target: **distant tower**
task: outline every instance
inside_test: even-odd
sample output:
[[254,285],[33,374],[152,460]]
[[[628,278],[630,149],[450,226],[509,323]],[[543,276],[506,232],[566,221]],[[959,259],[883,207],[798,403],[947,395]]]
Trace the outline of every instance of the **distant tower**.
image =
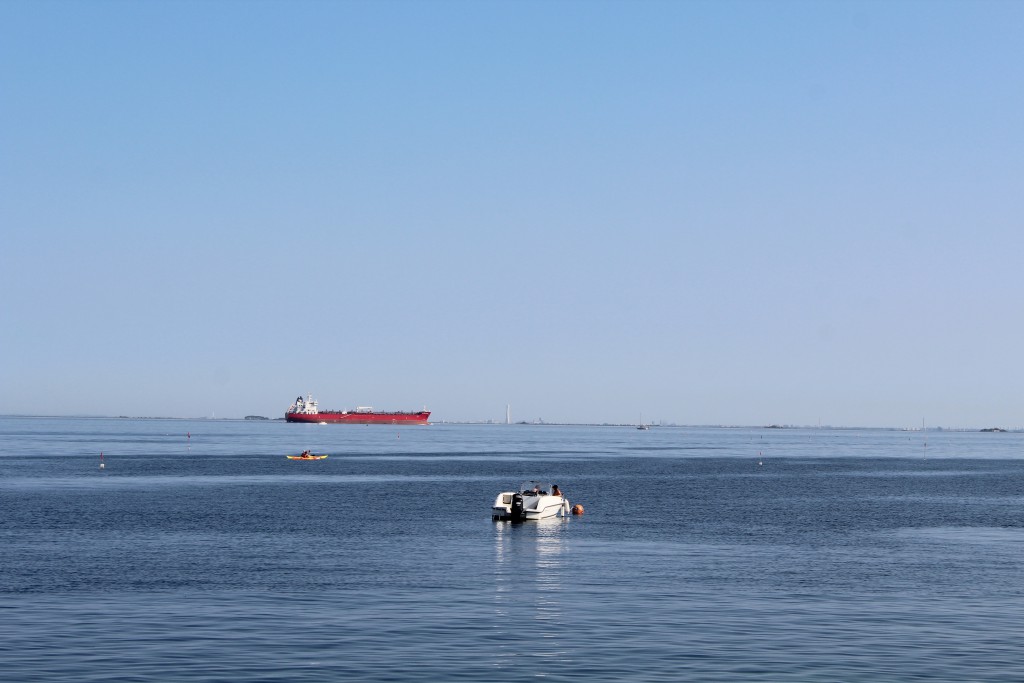
[[510,411],[510,404],[507,404],[506,409],[506,425],[511,424]]

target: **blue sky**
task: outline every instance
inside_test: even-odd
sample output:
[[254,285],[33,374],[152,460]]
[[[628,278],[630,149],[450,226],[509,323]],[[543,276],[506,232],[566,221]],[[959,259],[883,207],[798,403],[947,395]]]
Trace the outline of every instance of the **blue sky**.
[[1024,4],[1008,2],[9,2],[0,3],[0,387],[0,413],[204,416],[280,415],[298,393],[312,392],[325,407],[431,408],[436,419],[502,419],[509,403],[515,419],[569,421],[663,420],[685,424],[818,424],[873,426],[1023,426],[1024,326],[1021,315],[1024,196]]

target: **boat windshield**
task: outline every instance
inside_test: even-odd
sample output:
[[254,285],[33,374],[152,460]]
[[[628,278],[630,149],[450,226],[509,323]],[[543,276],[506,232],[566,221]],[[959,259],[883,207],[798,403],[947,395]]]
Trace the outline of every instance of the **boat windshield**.
[[520,488],[521,492],[526,495],[549,495],[551,490],[551,485],[547,482],[531,480],[523,483]]

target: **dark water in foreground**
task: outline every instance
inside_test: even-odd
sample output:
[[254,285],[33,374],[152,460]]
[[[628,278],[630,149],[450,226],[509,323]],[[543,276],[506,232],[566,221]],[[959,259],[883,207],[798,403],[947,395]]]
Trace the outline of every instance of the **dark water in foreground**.
[[[1024,436],[1020,434],[929,433],[870,431],[651,429],[497,426],[361,427],[267,423],[0,418],[0,681],[528,681],[1024,681]],[[491,522],[488,509],[496,493],[530,477],[551,479],[587,511],[585,516],[518,525]],[[291,462],[282,456],[306,448],[332,454],[322,462]]]

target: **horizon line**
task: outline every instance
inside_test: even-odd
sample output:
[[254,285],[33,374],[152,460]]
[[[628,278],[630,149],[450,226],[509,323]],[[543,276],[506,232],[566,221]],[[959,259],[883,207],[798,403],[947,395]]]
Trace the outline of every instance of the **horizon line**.
[[[879,430],[917,432],[940,431],[970,432],[975,431],[1014,433],[1024,432],[1024,427],[1005,428],[992,426],[988,427],[965,426],[953,427],[940,425],[925,427],[905,427],[870,425],[793,424],[783,423],[757,424],[728,424],[724,423],[688,424],[662,422],[658,423],[647,423],[647,426],[661,428],[754,429],[791,430]],[[43,419],[95,419],[205,421],[256,421],[285,422],[284,417],[272,418],[255,415],[244,417],[217,417],[198,416],[194,417],[102,415],[78,414],[62,415],[18,414],[0,414],[0,418]],[[559,426],[582,427],[636,427],[638,423],[626,422],[552,422],[540,420],[510,422],[490,418],[483,420],[435,420],[427,424],[502,426]],[[388,422],[379,426],[396,426]]]

